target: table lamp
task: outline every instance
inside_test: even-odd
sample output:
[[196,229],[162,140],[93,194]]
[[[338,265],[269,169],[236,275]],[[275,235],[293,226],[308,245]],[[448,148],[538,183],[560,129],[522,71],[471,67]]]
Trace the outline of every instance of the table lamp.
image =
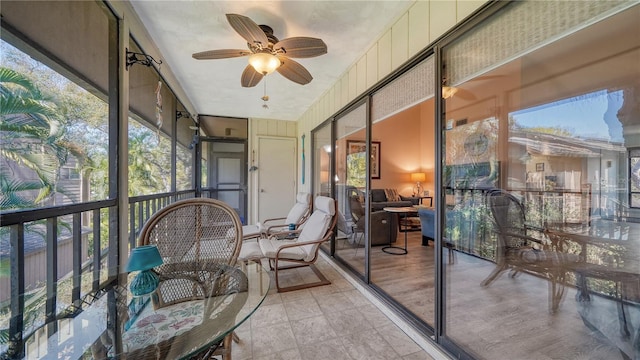
[[156,245],[145,245],[133,249],[128,262],[126,270],[127,272],[140,271],[134,278],[130,285],[130,290],[133,296],[141,296],[153,292],[157,287],[159,283],[159,276],[151,269],[164,263]]
[[416,192],[417,196],[421,196],[422,194],[422,189],[421,182],[425,181],[426,179],[426,174],[422,172],[417,172],[419,173],[411,173],[411,181],[416,182]]

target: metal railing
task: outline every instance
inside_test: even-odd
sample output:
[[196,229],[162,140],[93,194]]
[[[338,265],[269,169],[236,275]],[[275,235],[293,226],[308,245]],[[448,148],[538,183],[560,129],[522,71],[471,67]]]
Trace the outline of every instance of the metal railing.
[[[0,358],[21,358],[24,351],[24,340],[36,329],[44,324],[53,322],[62,316],[69,316],[68,309],[82,303],[82,299],[89,294],[98,292],[115,281],[119,272],[118,265],[118,234],[111,230],[111,225],[116,221],[118,214],[116,199],[36,209],[8,211],[0,214],[0,226],[2,237],[2,250],[0,254],[0,261],[10,269],[6,287],[0,290],[8,295],[6,300],[0,302]],[[196,196],[195,189],[176,192],[141,196],[129,198],[129,213],[130,217],[128,247],[136,247],[136,238],[144,224],[155,212],[175,201]],[[59,271],[64,265],[67,254],[71,261],[71,269]],[[67,243],[69,238],[71,244],[69,249],[63,250],[61,243]],[[44,260],[34,258],[34,254],[44,254]]]

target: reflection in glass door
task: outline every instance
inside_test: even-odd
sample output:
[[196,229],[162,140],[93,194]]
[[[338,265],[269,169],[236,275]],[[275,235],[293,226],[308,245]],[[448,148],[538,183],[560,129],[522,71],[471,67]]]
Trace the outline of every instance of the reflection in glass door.
[[373,143],[379,144],[379,150],[371,159],[376,161],[377,174],[372,174],[371,187],[371,225],[370,280],[405,311],[411,313],[429,327],[434,325],[435,297],[435,274],[434,213],[433,203],[435,159],[434,130],[434,58],[428,58],[414,68],[375,93],[372,98],[372,115],[371,138]]
[[[512,2],[498,14],[443,48],[444,74],[448,87],[458,91],[445,100],[443,191],[447,194],[444,235],[457,249],[456,263],[444,272],[446,295],[445,337],[476,358],[489,359],[504,358],[531,359],[549,358],[638,359],[640,312],[640,212],[630,200],[634,177],[628,164],[632,153],[640,144],[638,106],[640,39],[637,35],[640,6],[615,2],[585,1]],[[559,13],[571,14],[572,21],[556,22],[553,18]],[[540,29],[536,36],[522,29]],[[460,54],[479,54],[483,57],[466,57]]]
[[[331,122],[328,122],[322,127],[312,132],[312,145],[313,153],[312,157],[313,169],[312,173],[313,175],[313,196],[314,200],[318,196],[331,196],[331,185],[330,176],[332,172],[332,167],[331,156],[332,152],[331,137]],[[325,242],[320,246],[326,253],[331,253],[331,242]]]
[[368,243],[366,237],[365,201],[367,172],[366,163],[367,146],[366,141],[367,103],[364,102],[335,120],[336,136],[335,147],[335,162],[336,170],[334,178],[335,184],[335,197],[338,202],[338,210],[344,218],[335,241],[335,256],[349,265],[360,275],[364,277],[366,264],[365,259],[366,254],[365,247]]

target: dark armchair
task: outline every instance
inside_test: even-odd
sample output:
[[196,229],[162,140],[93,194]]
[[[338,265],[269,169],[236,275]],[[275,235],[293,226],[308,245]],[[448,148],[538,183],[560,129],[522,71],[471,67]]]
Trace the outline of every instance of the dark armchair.
[[[372,246],[381,245],[387,245],[396,241],[398,224],[396,216],[390,216],[390,214],[384,211],[375,211],[371,213],[371,232],[370,234]],[[350,206],[351,216],[354,222],[353,229],[353,241],[357,246],[361,244],[361,240],[364,236],[365,226],[365,212],[359,200],[356,196],[352,196],[349,202]]]

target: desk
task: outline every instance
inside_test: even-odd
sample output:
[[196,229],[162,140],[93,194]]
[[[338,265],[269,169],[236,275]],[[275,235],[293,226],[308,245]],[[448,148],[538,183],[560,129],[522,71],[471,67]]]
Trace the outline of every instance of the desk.
[[[383,247],[382,251],[389,254],[398,255],[404,255],[408,253],[407,248],[407,231],[404,231],[404,247],[395,246],[391,245]],[[386,207],[382,209],[390,214],[393,213],[404,214],[405,224],[409,213],[417,213],[417,208],[413,207]],[[399,226],[403,226],[400,224],[399,222]]]
[[[122,286],[113,286],[76,316],[70,319],[58,320],[55,324],[57,331],[51,329],[51,324],[41,327],[25,341],[25,358],[54,358],[77,359],[82,357],[101,358],[105,356],[110,358],[147,359],[186,359],[215,345],[252,315],[265,298],[270,286],[270,276],[259,264],[253,263],[232,267],[230,271],[239,271],[247,281],[236,291],[231,291],[224,295],[198,300],[188,301],[156,309],[149,302],[130,323],[125,331],[125,324],[128,318],[128,305],[130,296]],[[117,326],[112,326],[115,318]]]

